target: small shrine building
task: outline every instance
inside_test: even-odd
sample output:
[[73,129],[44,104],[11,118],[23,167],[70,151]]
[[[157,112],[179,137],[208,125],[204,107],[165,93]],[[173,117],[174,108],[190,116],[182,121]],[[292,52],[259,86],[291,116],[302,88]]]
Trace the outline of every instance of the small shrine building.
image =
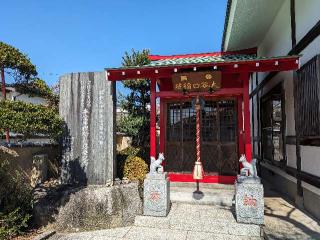
[[[202,99],[202,105],[200,117],[200,158],[204,171],[204,178],[199,182],[233,184],[240,167],[239,158],[243,153],[250,162],[252,157],[249,94],[249,80],[253,72],[272,72],[298,70],[299,66],[299,56],[261,57],[257,57],[256,48],[237,51],[165,56],[149,55],[150,63],[146,65],[133,67],[106,68],[106,78],[110,81],[119,81],[133,79],[147,79],[151,80],[150,99],[150,157],[157,157],[157,152],[163,152],[165,157],[164,170],[169,173],[170,181],[194,182],[192,173],[196,159],[196,111],[194,107],[194,99],[197,97]],[[160,130],[159,144],[157,143],[156,130],[156,104],[157,98],[160,104],[160,116],[159,120]]]

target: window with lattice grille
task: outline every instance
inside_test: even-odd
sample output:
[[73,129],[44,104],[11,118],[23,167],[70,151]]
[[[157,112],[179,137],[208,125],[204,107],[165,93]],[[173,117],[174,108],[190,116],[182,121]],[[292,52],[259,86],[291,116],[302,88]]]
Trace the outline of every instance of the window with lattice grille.
[[302,138],[306,139],[310,138],[319,139],[320,137],[320,55],[317,55],[297,71],[297,79],[294,84],[295,89],[294,93],[295,97],[296,118],[297,130],[297,134]]
[[283,141],[283,131],[284,127],[283,118],[283,105],[284,107],[283,96],[284,92],[283,92],[281,83],[275,87],[267,94],[262,98],[261,105],[261,129],[262,149],[262,153],[263,159],[268,160],[274,163],[279,162],[283,160],[283,154],[284,150]]

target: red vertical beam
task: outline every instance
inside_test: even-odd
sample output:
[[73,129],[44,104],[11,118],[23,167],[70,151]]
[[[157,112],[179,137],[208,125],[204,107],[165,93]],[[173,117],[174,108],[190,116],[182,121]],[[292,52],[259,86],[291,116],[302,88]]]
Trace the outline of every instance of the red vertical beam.
[[156,159],[156,79],[151,79],[150,90],[150,157],[155,157]]
[[161,97],[160,99],[160,148],[160,152],[164,153],[165,135],[165,104],[163,99]]
[[241,73],[241,78],[243,82],[243,91],[244,115],[244,122],[245,142],[245,152],[247,160],[250,161],[252,160],[252,150],[251,139],[251,135],[250,128],[251,130],[250,123],[250,118],[249,91],[249,73]]
[[[6,100],[6,86],[5,79],[4,68],[1,68],[1,72],[2,86],[2,91],[3,99]],[[6,130],[6,142],[9,143],[10,141],[10,139],[9,130]]]
[[238,117],[237,115],[238,123],[238,142],[239,156],[240,158],[240,155],[245,153],[244,150],[244,144],[243,139],[244,141],[243,128],[243,110],[242,105],[243,101],[241,96],[240,95],[237,99],[237,103],[238,111],[237,110]]

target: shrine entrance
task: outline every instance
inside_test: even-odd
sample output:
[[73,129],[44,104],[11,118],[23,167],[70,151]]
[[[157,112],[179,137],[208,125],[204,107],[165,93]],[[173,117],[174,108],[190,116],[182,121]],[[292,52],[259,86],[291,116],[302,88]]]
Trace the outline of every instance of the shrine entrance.
[[[238,171],[238,167],[237,128],[237,109],[236,100],[232,99],[218,100],[211,100],[207,99],[201,114],[201,159],[205,173],[209,175],[236,175]],[[192,106],[191,101],[167,102],[166,133],[165,155],[167,156],[167,161],[165,165],[166,171],[180,173],[190,173],[193,171],[194,163],[196,160],[196,111]]]

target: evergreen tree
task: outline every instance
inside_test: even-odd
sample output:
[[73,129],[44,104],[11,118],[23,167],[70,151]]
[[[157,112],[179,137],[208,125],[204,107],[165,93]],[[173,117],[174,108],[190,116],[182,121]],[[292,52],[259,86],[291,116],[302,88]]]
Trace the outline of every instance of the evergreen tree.
[[[127,134],[132,137],[133,145],[138,147],[145,148],[142,150],[147,150],[147,146],[149,145],[149,137],[150,115],[149,107],[150,105],[150,82],[146,79],[135,79],[131,80],[123,81],[123,86],[131,90],[129,94],[125,96],[123,95],[120,96],[120,105],[123,109],[127,111],[128,115],[120,119],[118,126],[119,131]],[[149,50],[135,51],[133,48],[131,53],[126,52],[122,59],[123,59],[122,64],[124,67],[137,66],[141,66],[149,63],[150,61],[148,58]]]

